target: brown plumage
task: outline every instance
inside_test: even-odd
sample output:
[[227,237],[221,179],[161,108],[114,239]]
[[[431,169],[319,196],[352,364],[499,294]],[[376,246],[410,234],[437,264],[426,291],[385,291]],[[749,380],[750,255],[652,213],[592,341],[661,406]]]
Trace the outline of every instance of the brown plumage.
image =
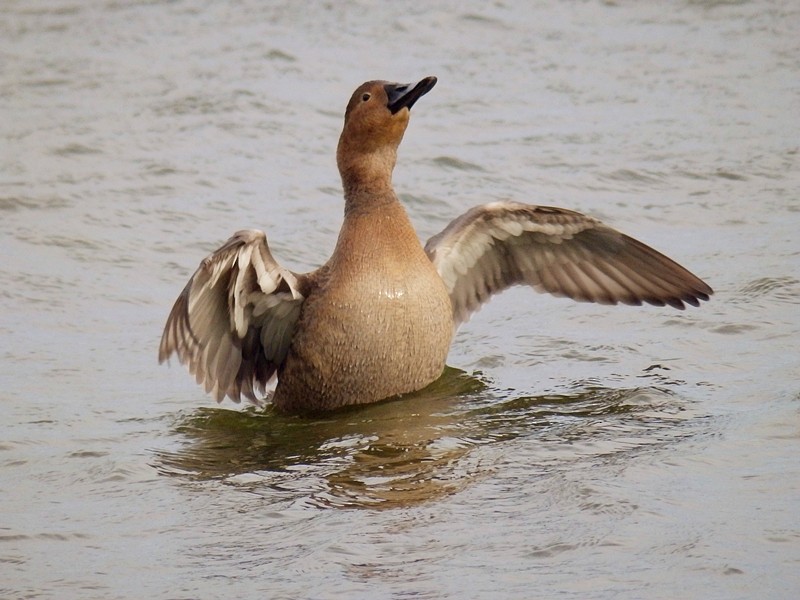
[[414,85],[372,81],[359,86],[349,101],[336,156],[345,196],[345,217],[335,250],[326,264],[309,274],[295,274],[281,267],[271,256],[264,233],[254,230],[241,231],[203,261],[178,298],[168,318],[159,349],[160,362],[175,353],[218,402],[226,396],[238,402],[242,396],[257,401],[273,378],[278,377],[273,402],[281,410],[296,412],[318,411],[371,402],[420,389],[441,375],[454,330],[495,293],[522,283],[541,291],[578,300],[612,304],[697,305],[714,293],[707,284],[662,254],[590,217],[564,209],[498,201],[471,209],[422,246],[392,187],[391,176],[412,105],[435,85],[437,79],[429,77]]

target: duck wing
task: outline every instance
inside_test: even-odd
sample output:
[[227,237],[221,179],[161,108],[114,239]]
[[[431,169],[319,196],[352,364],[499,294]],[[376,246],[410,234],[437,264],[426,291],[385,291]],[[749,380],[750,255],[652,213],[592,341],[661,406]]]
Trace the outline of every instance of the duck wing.
[[456,328],[494,294],[514,285],[525,284],[539,291],[583,301],[611,304],[640,305],[644,302],[659,306],[668,305],[681,310],[688,304],[698,306],[700,300],[708,300],[713,291],[706,283],[672,260],[646,245],[583,214],[561,208],[538,206],[506,201],[477,206],[454,220],[441,232],[427,242],[425,250],[445,283],[450,295]]
[[226,396],[239,403],[241,395],[258,402],[256,394],[263,396],[266,386],[286,357],[303,301],[307,294],[308,276],[295,274],[281,267],[270,254],[265,233],[257,230],[244,230],[236,233],[221,247],[203,260],[177,299],[168,317],[159,347],[159,362],[164,362],[174,353],[204,387],[219,402]]

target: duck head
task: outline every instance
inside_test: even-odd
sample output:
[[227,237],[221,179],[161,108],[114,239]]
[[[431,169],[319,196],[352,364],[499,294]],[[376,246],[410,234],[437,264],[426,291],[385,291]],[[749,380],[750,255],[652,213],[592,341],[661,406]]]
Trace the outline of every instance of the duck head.
[[430,76],[416,83],[405,84],[382,81],[369,81],[358,87],[353,94],[345,111],[344,124],[337,151],[337,161],[346,192],[355,187],[362,187],[371,181],[384,180],[390,183],[392,171],[396,161],[396,153],[409,121],[410,110],[417,100],[433,88],[437,81],[436,77]]

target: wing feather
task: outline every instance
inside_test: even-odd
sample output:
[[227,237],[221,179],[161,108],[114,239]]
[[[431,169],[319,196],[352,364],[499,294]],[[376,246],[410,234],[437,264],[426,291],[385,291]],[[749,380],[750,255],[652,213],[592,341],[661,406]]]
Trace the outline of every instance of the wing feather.
[[639,305],[643,303],[684,309],[686,303],[698,307],[700,300],[708,300],[713,291],[706,283],[672,260],[646,245],[607,226],[595,219],[570,210],[508,202],[496,202],[474,208],[452,222],[440,233],[429,240],[425,248],[450,293],[456,327],[463,322],[494,294],[514,285],[528,285],[539,291],[583,301],[613,304]]
[[307,276],[295,274],[281,267],[270,254],[265,233],[255,230],[244,230],[236,233],[220,248],[203,260],[176,301],[166,322],[159,349],[159,362],[165,362],[174,352],[206,391],[220,401],[227,396],[238,403],[243,396],[256,402],[287,356],[303,300]]

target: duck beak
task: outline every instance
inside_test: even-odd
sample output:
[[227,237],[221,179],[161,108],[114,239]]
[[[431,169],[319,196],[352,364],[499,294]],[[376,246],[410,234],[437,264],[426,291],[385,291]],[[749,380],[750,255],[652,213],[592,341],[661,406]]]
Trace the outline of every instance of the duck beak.
[[404,107],[410,109],[419,98],[431,90],[437,82],[437,78],[433,76],[429,76],[420,81],[415,84],[408,84],[388,83],[383,86],[388,97],[388,107],[392,114],[395,114]]

